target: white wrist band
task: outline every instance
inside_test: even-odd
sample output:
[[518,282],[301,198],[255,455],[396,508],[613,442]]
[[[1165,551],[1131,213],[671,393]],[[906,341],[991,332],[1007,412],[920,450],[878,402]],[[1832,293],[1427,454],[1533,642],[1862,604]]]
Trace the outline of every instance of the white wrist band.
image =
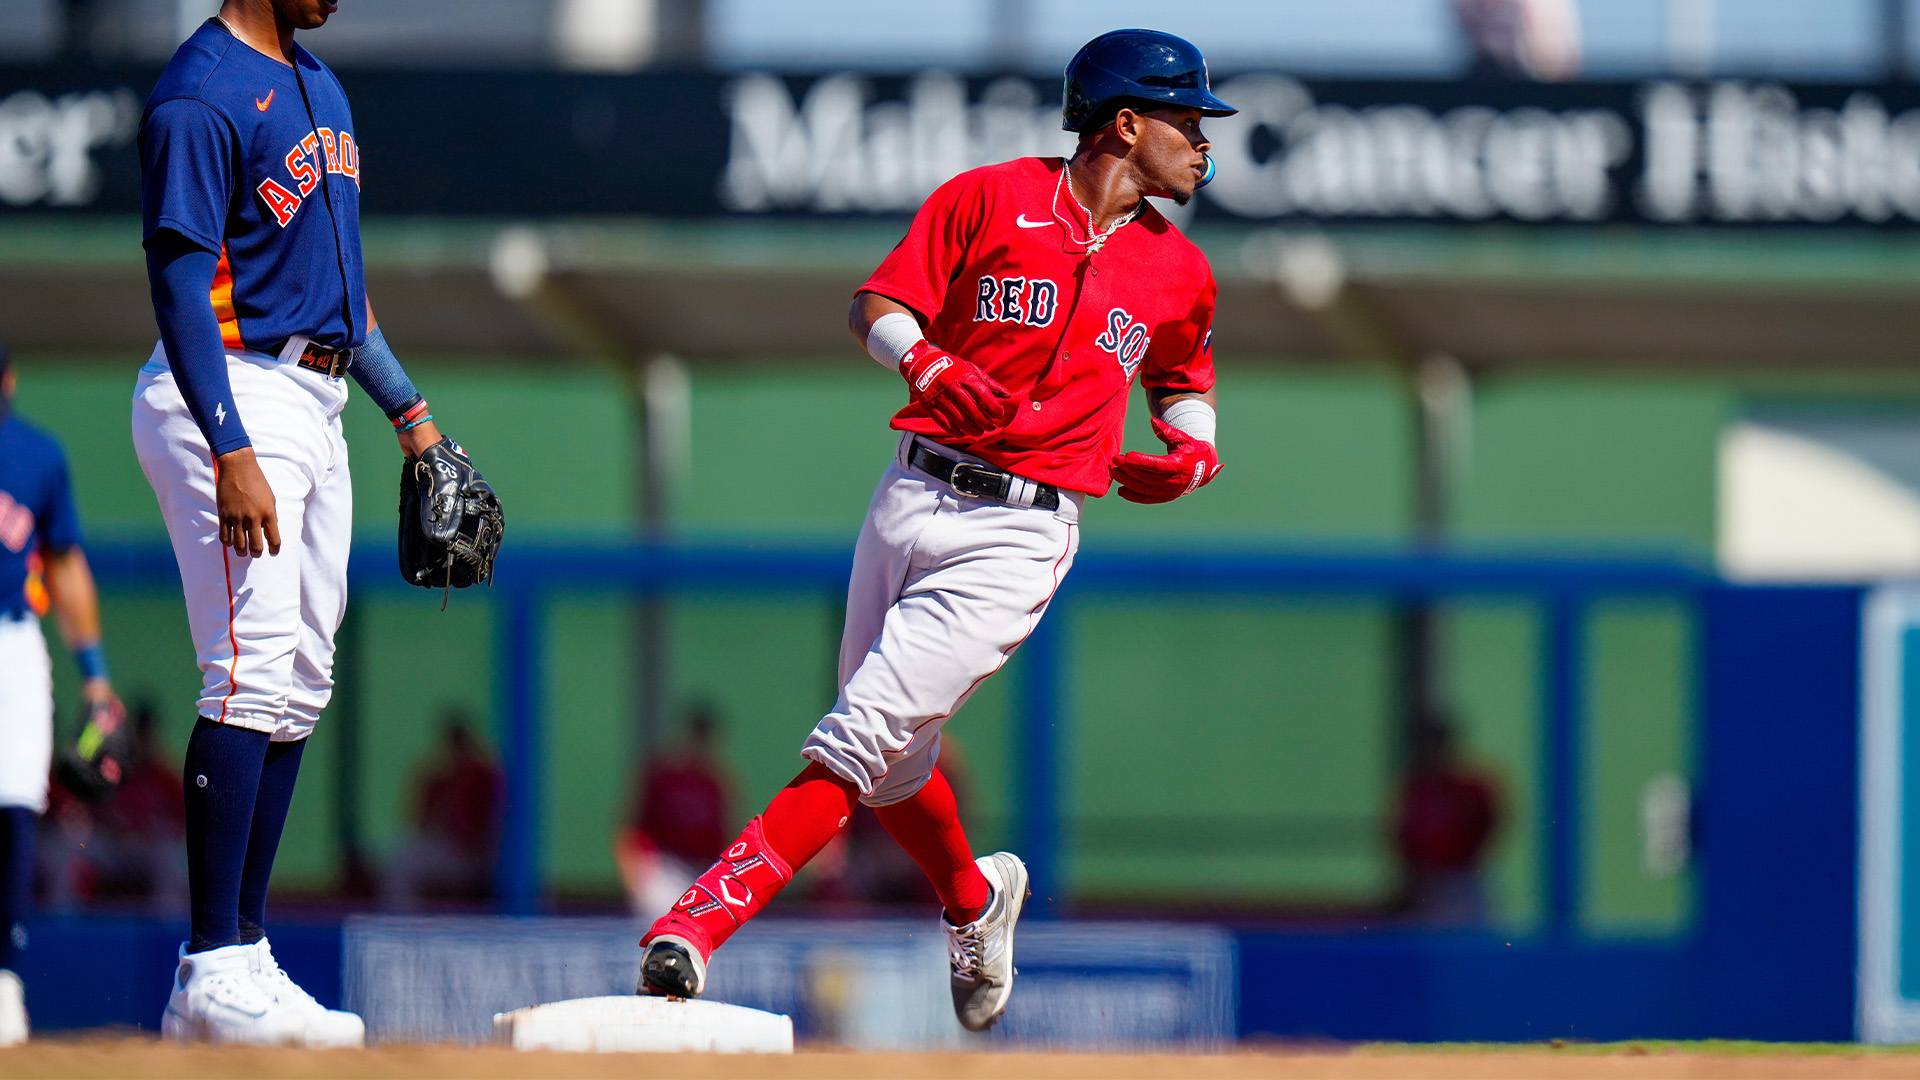
[[925,338],[922,329],[914,316],[897,311],[883,315],[873,323],[866,340],[866,350],[874,360],[890,370],[898,372],[904,355]]
[[1217,414],[1213,406],[1198,398],[1183,398],[1166,407],[1161,418],[1170,425],[1199,440],[1212,444],[1216,443]]

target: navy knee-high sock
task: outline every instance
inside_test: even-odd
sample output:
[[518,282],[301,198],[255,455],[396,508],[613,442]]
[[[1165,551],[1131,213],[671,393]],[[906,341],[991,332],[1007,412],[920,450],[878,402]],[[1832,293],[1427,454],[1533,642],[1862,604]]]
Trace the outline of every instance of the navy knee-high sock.
[[266,751],[258,788],[239,895],[238,924],[241,942],[249,944],[259,941],[264,935],[266,897],[274,859],[291,803],[306,739],[271,743]]
[[221,724],[201,717],[188,741],[183,772],[192,932],[187,951],[194,952],[241,943],[238,921],[239,899],[260,782],[269,739],[267,734]]
[[0,969],[14,969],[16,952],[25,945],[25,930],[21,924],[26,916],[32,881],[32,840],[38,815],[27,807],[0,807]]

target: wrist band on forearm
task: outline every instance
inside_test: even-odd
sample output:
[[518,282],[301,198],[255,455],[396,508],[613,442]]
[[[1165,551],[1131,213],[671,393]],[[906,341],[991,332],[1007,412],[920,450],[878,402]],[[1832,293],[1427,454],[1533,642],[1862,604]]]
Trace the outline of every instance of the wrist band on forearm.
[[400,415],[391,419],[396,433],[403,433],[433,419],[426,400],[422,398]]
[[423,397],[416,397],[413,402],[400,412],[389,417],[390,421],[397,430],[404,430],[404,426],[408,425],[428,411],[428,405]]
[[1216,443],[1217,418],[1215,409],[1204,400],[1197,398],[1184,398],[1167,406],[1162,413],[1162,419],[1168,424],[1183,431],[1194,438],[1212,444]]
[[109,678],[103,645],[97,641],[93,643],[73,650],[73,656],[84,680],[105,679]]
[[896,311],[883,315],[872,324],[866,342],[867,353],[878,363],[897,373],[905,355],[923,339],[923,330],[913,316]]

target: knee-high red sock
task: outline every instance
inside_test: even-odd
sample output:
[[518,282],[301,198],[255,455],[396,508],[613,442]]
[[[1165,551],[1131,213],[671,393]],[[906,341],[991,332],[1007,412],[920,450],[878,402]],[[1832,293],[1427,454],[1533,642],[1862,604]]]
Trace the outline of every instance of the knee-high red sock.
[[990,899],[990,886],[976,865],[960,822],[954,793],[947,779],[937,768],[923,787],[907,800],[874,809],[879,819],[890,835],[906,850],[932,882],[946,910],[948,921],[960,927],[979,919]]
[[810,764],[776,795],[762,815],[767,843],[795,870],[810,862],[847,823],[859,796],[859,788],[815,761]]
[[790,881],[795,871],[813,858],[848,821],[859,789],[815,762],[783,789],[716,862],[645,935],[642,945],[665,933],[687,939],[707,957],[760,910]]

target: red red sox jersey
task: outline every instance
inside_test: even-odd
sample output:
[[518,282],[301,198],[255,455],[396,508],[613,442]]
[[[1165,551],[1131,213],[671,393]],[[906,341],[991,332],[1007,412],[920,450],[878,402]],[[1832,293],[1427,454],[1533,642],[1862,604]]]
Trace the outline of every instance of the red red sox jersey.
[[1209,342],[1217,288],[1204,255],[1149,204],[1136,217],[1096,245],[1085,211],[1067,187],[1061,158],[1026,158],[965,172],[938,188],[921,207],[908,233],[862,287],[911,308],[925,320],[928,341],[978,365],[1011,392],[1018,410],[1005,426],[971,439],[947,430],[926,407],[913,402],[894,416],[892,427],[924,435],[1034,480],[1100,496],[1109,489],[1109,461],[1121,449],[1128,394],[1136,378],[1149,387],[1178,392],[1206,392],[1215,383]]

